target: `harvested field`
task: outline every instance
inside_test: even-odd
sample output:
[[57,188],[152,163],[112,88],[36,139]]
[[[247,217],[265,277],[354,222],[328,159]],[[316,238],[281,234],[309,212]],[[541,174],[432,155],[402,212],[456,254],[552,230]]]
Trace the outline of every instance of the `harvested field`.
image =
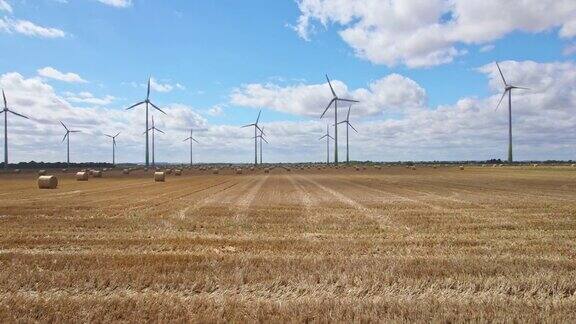
[[398,167],[357,171],[353,168],[317,170],[258,169],[238,176],[234,169],[221,169],[217,175],[211,171],[187,170],[179,177],[167,176],[165,183],[154,182],[153,173],[112,171],[86,182],[76,182],[75,174],[47,170],[59,178],[58,190],[38,190],[36,171],[0,174],[0,321],[84,322],[95,321],[387,321],[525,321],[576,322],[576,169],[568,167],[511,167],[495,168],[419,167],[415,170]]

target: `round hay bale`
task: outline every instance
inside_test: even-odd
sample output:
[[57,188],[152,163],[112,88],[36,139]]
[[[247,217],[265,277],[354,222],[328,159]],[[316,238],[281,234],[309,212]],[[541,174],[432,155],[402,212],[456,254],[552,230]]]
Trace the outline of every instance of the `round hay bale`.
[[287,173],[288,172],[291,172],[291,169],[290,168],[286,168]]
[[574,168],[576,167],[576,164],[571,164],[571,167]]
[[67,173],[69,171],[65,168],[63,168],[62,171],[63,173]]
[[241,168],[237,168],[236,170],[236,174],[242,174],[243,172]]
[[434,164],[433,169],[437,169],[437,166],[435,165]]
[[102,178],[102,171],[94,170],[92,172],[92,176],[95,178]]
[[486,166],[486,164],[482,164],[482,166],[480,167],[485,168]]
[[143,170],[144,172],[148,172],[148,168],[146,166]]
[[464,170],[464,166],[459,166],[460,171],[461,170]]
[[412,170],[416,170],[416,166],[412,166],[411,168]]
[[130,174],[130,169],[125,169],[121,172],[126,175]]
[[538,164],[534,164],[533,167],[536,167],[534,168],[538,167]]
[[182,170],[178,170],[180,169],[174,171],[174,172],[176,176],[181,176],[182,174]]
[[171,175],[173,172],[173,170],[171,169],[166,169],[165,172],[166,174]]
[[76,180],[79,181],[88,181],[89,177],[89,176],[88,172],[77,172],[76,175]]
[[14,173],[18,174],[22,172],[21,171],[20,169],[16,169],[15,168]]
[[212,170],[212,173],[215,174],[219,174],[219,170],[215,168],[215,169]]
[[252,167],[251,166],[250,171],[254,172],[252,171],[255,171],[255,169],[256,168]]
[[360,169],[357,165],[355,168],[356,171],[360,171]]
[[58,185],[58,180],[55,176],[51,175],[43,175],[45,176],[40,176],[38,179],[38,185],[39,189],[56,189]]
[[154,174],[154,178],[155,182],[165,182],[165,177],[166,173],[164,172],[155,172]]
[[265,168],[264,171],[265,173],[269,173],[270,172],[269,168]]
[[46,170],[39,170],[38,173],[39,176],[42,176],[47,174]]

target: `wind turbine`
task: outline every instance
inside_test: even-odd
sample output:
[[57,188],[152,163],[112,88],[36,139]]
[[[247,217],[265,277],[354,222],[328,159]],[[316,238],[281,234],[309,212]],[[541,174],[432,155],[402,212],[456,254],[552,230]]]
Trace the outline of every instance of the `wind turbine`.
[[106,134],[104,135],[112,139],[113,149],[113,166],[115,166],[115,153],[116,143],[116,139],[120,134],[121,133],[117,133],[117,134],[113,136],[111,135]]
[[258,163],[258,139],[258,135],[257,131],[259,130],[262,131],[258,125],[260,116],[261,116],[261,109],[260,111],[257,118],[257,119],[255,123],[242,126],[242,128],[254,126],[254,152],[255,156],[254,165],[257,165]]
[[153,115],[152,118],[152,125],[147,131],[142,134],[144,134],[148,135],[148,131],[152,131],[152,166],[155,167],[155,131],[158,131],[164,134],[165,134],[164,131],[161,130],[155,127]]
[[146,145],[145,162],[146,166],[149,166],[149,138],[148,134],[149,128],[149,117],[148,119],[149,111],[149,105],[156,109],[157,110],[165,114],[166,114],[163,110],[159,108],[154,104],[150,101],[151,79],[150,77],[148,81],[147,91],[147,95],[145,100],[137,103],[127,108],[126,110],[129,110],[134,108],[140,105],[145,104],[146,120],[146,132],[145,130],[146,138]]
[[320,118],[324,116],[334,102],[334,124],[335,132],[334,130],[335,151],[334,156],[335,164],[338,165],[338,108],[338,102],[340,101],[345,102],[356,103],[360,102],[355,100],[349,99],[339,98],[335,92],[332,86],[328,75],[326,75],[326,78],[330,87],[333,97],[329,103],[325,110],[322,114]]
[[0,111],[0,114],[4,113],[4,164],[4,168],[8,168],[8,133],[7,129],[8,125],[7,121],[8,117],[8,113],[11,113],[17,116],[22,117],[26,119],[30,119],[29,118],[21,114],[15,112],[9,109],[7,105],[7,100],[3,89],[2,92],[4,103],[4,107],[2,111]]
[[79,133],[80,131],[73,130],[69,130],[65,124],[61,121],[60,120],[61,125],[65,128],[66,132],[62,140],[62,144],[66,139],[67,141],[67,164],[70,164],[70,134],[73,133]]
[[527,88],[515,86],[508,83],[507,82],[497,61],[496,63],[497,67],[502,79],[504,86],[504,91],[497,106],[496,110],[498,109],[504,98],[508,93],[508,103],[509,123],[508,121],[509,127],[509,137],[508,158],[508,162],[511,163],[513,162],[512,125],[512,97],[512,90],[516,89],[531,90]]
[[193,166],[193,142],[199,143],[195,138],[194,140],[193,133],[193,129],[190,129],[190,137],[189,137],[185,139],[184,138],[184,142],[189,140],[190,142],[190,166]]
[[347,152],[346,161],[348,165],[349,163],[349,128],[352,128],[357,134],[358,132],[354,126],[350,123],[349,118],[350,118],[351,104],[350,107],[349,107],[346,119],[338,123],[338,124],[342,124],[345,123],[346,125],[346,154]]
[[326,130],[326,134],[318,139],[321,140],[325,138],[326,138],[327,156],[327,164],[331,163],[330,162],[329,149],[329,143],[330,139],[334,139],[329,133],[329,125],[327,125]]
[[269,142],[262,136],[266,135],[264,131],[264,127],[262,127],[260,134],[256,137],[260,139],[260,162],[261,166],[263,164],[262,161],[263,161],[262,156],[263,153],[262,144],[263,141],[269,144]]

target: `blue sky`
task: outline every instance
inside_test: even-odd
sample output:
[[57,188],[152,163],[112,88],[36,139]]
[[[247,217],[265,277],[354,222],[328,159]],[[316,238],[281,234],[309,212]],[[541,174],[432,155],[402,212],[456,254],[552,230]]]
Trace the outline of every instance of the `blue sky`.
[[[0,23],[0,45],[5,51],[0,57],[0,73],[18,73],[26,80],[37,79],[53,88],[54,95],[70,104],[69,109],[97,111],[119,111],[145,96],[144,84],[150,74],[165,91],[154,91],[151,98],[161,106],[182,105],[196,114],[193,120],[205,128],[237,126],[252,122],[259,107],[264,109],[263,122],[296,125],[320,122],[313,116],[324,107],[310,107],[310,113],[298,113],[281,104],[276,107],[272,98],[254,98],[262,94],[251,94],[241,100],[230,99],[234,93],[246,94],[245,85],[273,86],[275,92],[302,86],[323,85],[325,72],[343,85],[342,90],[351,95],[392,74],[397,74],[414,83],[415,91],[423,90],[422,98],[416,99],[419,108],[434,112],[439,106],[455,108],[462,99],[475,98],[479,107],[493,96],[498,96],[492,73],[485,68],[494,61],[550,63],[572,63],[574,58],[573,39],[569,26],[574,23],[575,13],[551,11],[559,16],[555,22],[542,21],[533,26],[520,19],[506,23],[507,27],[487,35],[485,31],[473,31],[464,23],[481,28],[482,22],[461,22],[462,26],[451,28],[448,32],[458,34],[464,29],[466,36],[451,36],[450,40],[425,37],[416,45],[408,43],[407,48],[415,48],[413,56],[380,57],[379,53],[390,53],[398,40],[384,38],[402,23],[402,16],[394,27],[381,25],[359,8],[349,17],[339,11],[347,8],[331,8],[330,1],[318,1],[323,5],[313,9],[315,1],[246,1],[171,1],[137,0],[128,1],[62,0],[2,0],[11,8],[0,11],[4,18],[4,29]],[[355,117],[359,123],[409,122],[406,116],[413,113],[410,107],[403,107],[400,97],[393,108],[379,101]],[[16,21],[29,21],[35,25],[60,30],[65,35],[54,37],[26,34],[8,26]],[[558,148],[551,151],[544,139],[538,139],[539,153],[524,152],[524,158],[569,157]],[[492,157],[457,146],[453,153],[437,155],[451,159]],[[38,72],[45,67],[64,73],[73,73],[86,82],[62,81]],[[70,100],[79,94],[88,92],[95,98],[110,98],[106,105]],[[411,60],[427,50],[442,52],[443,62]],[[246,161],[248,149],[235,150],[233,154],[222,151],[215,161],[231,155],[235,161]],[[406,150],[391,159],[424,159],[429,155]],[[272,146],[273,160],[295,160],[300,156],[285,156],[284,150]],[[344,36],[343,32],[355,29],[370,33],[368,40]],[[359,158],[386,159],[385,152],[366,150]],[[14,143],[14,153],[26,160],[27,142]],[[302,16],[310,21],[306,36],[296,28]],[[125,155],[125,160],[137,161],[140,157],[135,141],[133,151]],[[414,35],[436,27],[424,24],[412,27]],[[316,152],[317,146],[307,147],[314,154],[304,160],[320,160],[322,152]],[[315,136],[322,127],[319,123],[310,129]],[[294,106],[302,105],[295,90]],[[223,110],[220,114],[210,113],[216,106]],[[92,159],[88,151],[79,159]],[[451,8],[455,12],[465,12],[466,8]],[[497,141],[485,148],[503,144]],[[183,159],[185,155],[179,153],[175,159]],[[210,148],[198,148],[207,154]],[[456,51],[446,57],[451,47]],[[441,0],[435,1],[440,6],[445,6]],[[436,48],[431,43],[443,43]]]

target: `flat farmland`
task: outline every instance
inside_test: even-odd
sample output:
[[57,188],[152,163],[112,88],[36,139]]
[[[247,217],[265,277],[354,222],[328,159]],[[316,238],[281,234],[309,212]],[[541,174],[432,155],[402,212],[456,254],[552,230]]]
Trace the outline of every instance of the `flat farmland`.
[[57,190],[38,190],[35,173],[0,174],[0,322],[187,321],[234,322],[255,321],[459,321],[576,322],[576,168],[544,166],[492,168],[406,168],[299,170],[273,169],[268,175],[259,170],[238,175],[227,169],[216,176],[209,171],[185,170],[182,176],[168,176],[166,183],[154,183],[151,174],[138,171],[126,176],[117,171],[105,173],[103,178],[78,183],[71,174],[55,173],[61,181]]

